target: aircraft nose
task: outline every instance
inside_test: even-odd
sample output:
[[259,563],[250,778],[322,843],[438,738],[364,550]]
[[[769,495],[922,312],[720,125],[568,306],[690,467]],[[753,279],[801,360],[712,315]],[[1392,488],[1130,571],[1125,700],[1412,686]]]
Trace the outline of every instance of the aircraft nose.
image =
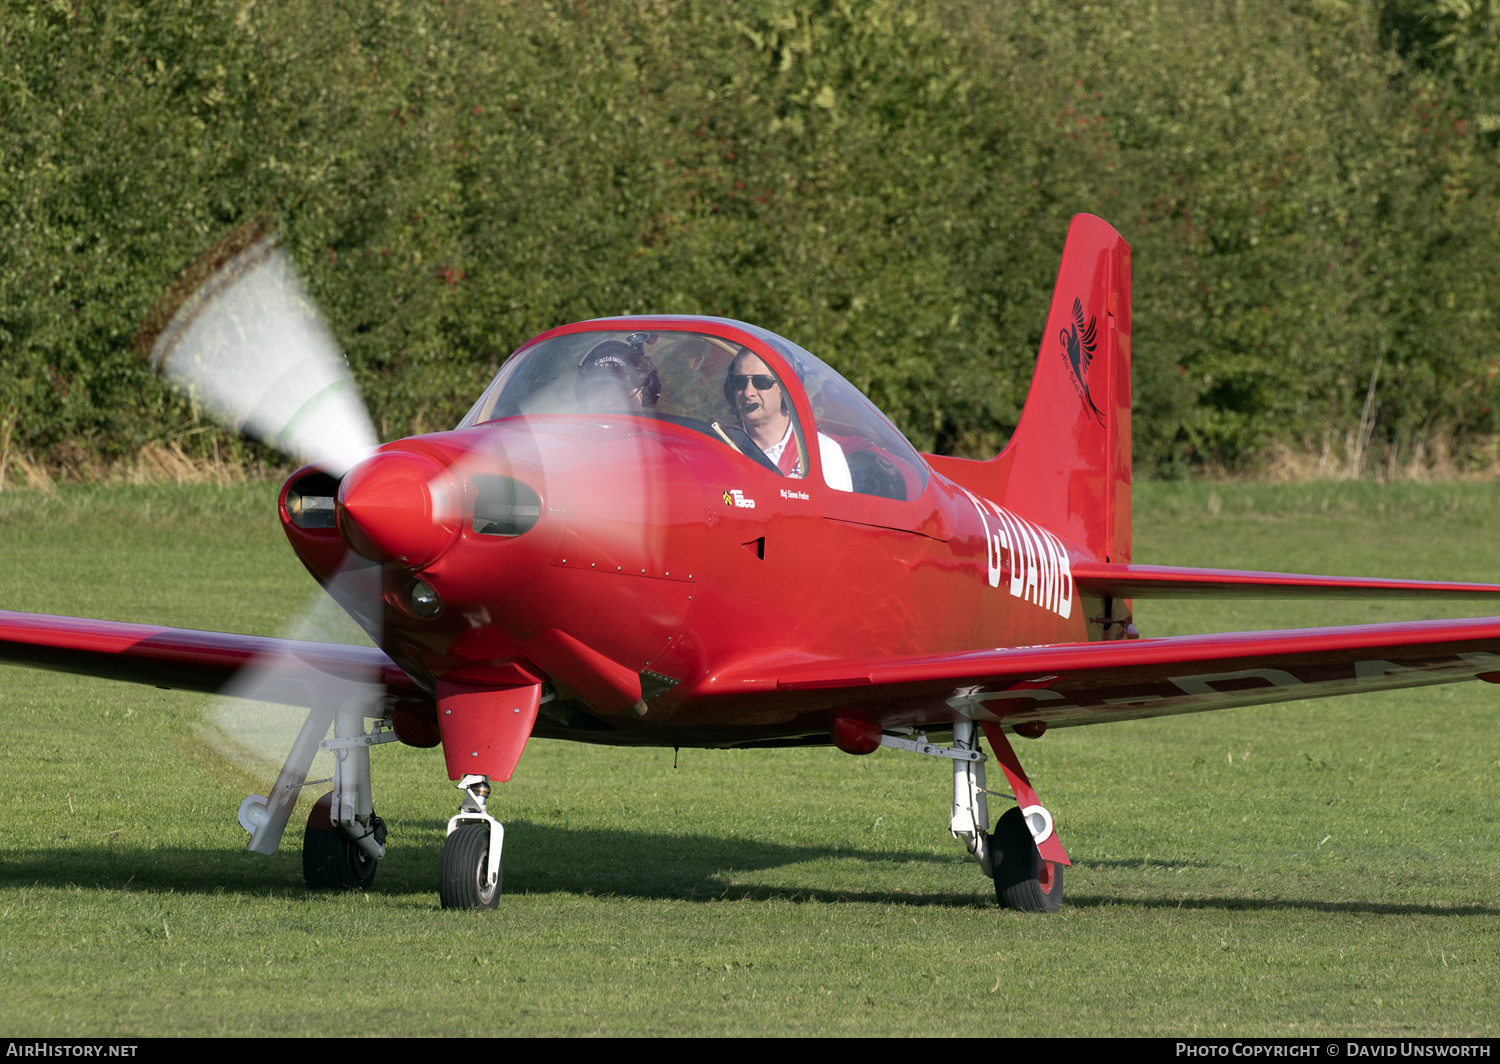
[[341,481],[335,507],[338,530],[350,548],[369,560],[398,563],[416,569],[433,561],[454,543],[461,527],[461,501],[457,483],[448,466],[427,455],[410,451],[395,450],[378,453],[355,466]]

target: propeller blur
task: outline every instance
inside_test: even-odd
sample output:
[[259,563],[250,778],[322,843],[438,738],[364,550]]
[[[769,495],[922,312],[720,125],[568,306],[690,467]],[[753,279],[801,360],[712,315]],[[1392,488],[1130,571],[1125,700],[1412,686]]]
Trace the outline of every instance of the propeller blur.
[[[444,846],[439,888],[444,906],[489,908],[499,904],[504,830],[488,806],[493,784],[510,780],[532,735],[614,745],[737,747],[831,744],[855,756],[885,747],[948,761],[954,785],[948,828],[993,880],[1001,905],[1055,912],[1069,859],[1009,740],[1062,727],[1348,693],[1500,677],[1500,618],[1148,639],[1135,631],[1131,601],[1146,596],[1499,597],[1500,586],[1131,565],[1130,509],[1130,248],[1103,220],[1080,214],[1071,225],[1027,403],[1010,445],[989,462],[919,454],[867,398],[809,351],[760,327],[720,318],[640,316],[566,324],[523,344],[455,429],[377,446],[334,342],[271,235],[241,234],[199,261],[142,334],[155,366],[224,421],[307,462],[284,483],[278,508],[292,550],[376,646],[355,648],[20,614],[0,614],[0,661],[300,705],[309,710],[269,796],[249,796],[238,814],[255,851],[274,852],[318,749],[334,753],[333,789],[316,804],[304,833],[304,870],[311,887],[369,887],[388,841],[371,795],[370,747],[389,741],[441,747],[463,797]],[[1015,804],[991,824],[985,768],[996,759]]]
[[222,422],[303,462],[316,464],[338,475],[374,448],[377,438],[339,347],[273,232],[252,222],[234,231],[194,262],[148,316],[134,341],[156,371]]

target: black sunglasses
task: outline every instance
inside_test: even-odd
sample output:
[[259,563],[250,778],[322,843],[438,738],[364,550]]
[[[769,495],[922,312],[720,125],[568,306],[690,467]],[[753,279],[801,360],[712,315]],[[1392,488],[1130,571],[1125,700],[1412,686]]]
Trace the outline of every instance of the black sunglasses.
[[728,377],[731,391],[743,391],[751,382],[758,391],[766,391],[778,385],[776,378],[770,375],[758,374],[733,374]]

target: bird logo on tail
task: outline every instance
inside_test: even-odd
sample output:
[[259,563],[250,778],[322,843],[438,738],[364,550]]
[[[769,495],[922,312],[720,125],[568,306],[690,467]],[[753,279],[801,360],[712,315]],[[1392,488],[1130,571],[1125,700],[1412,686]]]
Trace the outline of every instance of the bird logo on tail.
[[1091,316],[1085,325],[1082,301],[1075,296],[1072,311],[1073,325],[1060,331],[1059,337],[1064,349],[1063,354],[1067,358],[1075,387],[1088,410],[1102,427],[1105,417],[1092,400],[1087,381],[1089,370],[1097,351],[1096,316]]

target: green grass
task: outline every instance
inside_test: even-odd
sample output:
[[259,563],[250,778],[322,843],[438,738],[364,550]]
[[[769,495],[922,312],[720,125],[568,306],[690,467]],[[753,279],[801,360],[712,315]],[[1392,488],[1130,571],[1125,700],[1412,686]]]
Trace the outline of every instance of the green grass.
[[[831,751],[682,751],[618,750],[536,741],[492,803],[507,823],[505,897],[495,913],[442,912],[434,890],[444,824],[458,804],[438,752],[384,747],[374,755],[378,807],[390,823],[392,851],[370,893],[326,897],[302,889],[298,839],[272,859],[246,854],[234,814],[241,796],[270,782],[219,756],[204,736],[204,698],[11,668],[0,670],[0,1032],[17,1035],[316,1034],[1413,1034],[1495,1033],[1500,1026],[1499,708],[1495,689],[1481,683],[1055,732],[1019,748],[1074,860],[1060,917],[1025,916],[995,909],[991,887],[946,835],[947,767],[887,750],[861,759]],[[23,492],[0,493],[0,607],[270,633],[300,610],[311,587],[272,519],[273,485],[228,489],[66,489],[56,499]],[[1489,529],[1500,508],[1491,486],[1144,484],[1136,494],[1137,560],[1392,575],[1493,578],[1500,565]],[[1418,604],[1142,603],[1136,616],[1146,634],[1441,615]]]

